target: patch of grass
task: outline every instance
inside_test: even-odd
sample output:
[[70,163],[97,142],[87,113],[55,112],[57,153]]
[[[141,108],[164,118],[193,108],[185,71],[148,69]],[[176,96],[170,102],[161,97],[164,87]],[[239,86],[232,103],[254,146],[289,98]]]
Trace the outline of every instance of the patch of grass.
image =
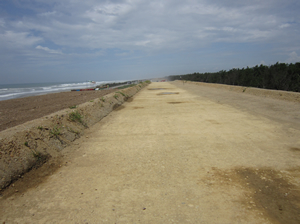
[[115,94],[114,97],[116,100],[118,98],[118,94]]
[[245,92],[247,88],[245,88],[244,87],[243,92]]
[[50,130],[50,133],[51,135],[56,137],[61,134],[60,129],[56,127],[54,127],[54,128]]
[[24,144],[26,147],[29,147],[27,140]]
[[136,86],[136,84],[129,84],[131,85],[127,85],[116,88],[118,89],[123,89],[131,87]]
[[77,105],[75,105],[71,106],[68,108],[73,109],[77,108]]
[[43,127],[41,126],[36,127],[40,130],[43,130]]
[[76,134],[79,135],[81,133],[78,131],[76,131],[69,127],[66,128],[71,132]]
[[32,152],[34,157],[34,158],[38,159],[38,160],[42,158],[42,154],[39,152],[34,151]]
[[103,102],[105,102],[105,98],[103,96],[100,100]]
[[144,81],[145,83],[150,84],[152,82],[149,80]]
[[94,102],[94,100],[90,100],[89,102]]
[[77,110],[72,112],[69,114],[69,119],[72,121],[76,122],[77,121],[81,123],[83,123],[82,119],[83,117]]
[[119,92],[115,92],[118,93],[125,97],[126,96],[123,92],[117,91]]
[[41,152],[32,151],[33,156],[36,160],[36,164],[34,166],[35,168],[39,168],[41,166],[49,159],[49,155],[42,154]]

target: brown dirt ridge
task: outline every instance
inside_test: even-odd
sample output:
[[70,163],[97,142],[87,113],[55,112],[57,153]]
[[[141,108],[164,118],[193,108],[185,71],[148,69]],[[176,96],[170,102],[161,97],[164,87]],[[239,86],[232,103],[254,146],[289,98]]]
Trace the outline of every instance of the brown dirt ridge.
[[[60,157],[62,150],[83,134],[86,128],[90,127],[99,121],[113,110],[119,108],[121,104],[145,86],[148,84],[142,83],[139,85],[118,91],[104,91],[82,92],[84,93],[77,92],[52,94],[25,98],[18,100],[12,100],[2,103],[10,108],[16,106],[17,110],[11,113],[7,112],[8,108],[1,110],[5,111],[6,120],[11,120],[20,115],[20,119],[18,120],[21,124],[10,128],[0,132],[0,189],[3,189],[13,181],[21,177],[28,171],[34,167],[38,167],[51,157]],[[74,108],[63,109],[68,105],[74,106]],[[33,118],[38,118],[27,122],[24,121]],[[31,109],[35,104],[36,110]],[[13,105],[8,106],[10,101]],[[42,117],[40,116],[48,114]]]

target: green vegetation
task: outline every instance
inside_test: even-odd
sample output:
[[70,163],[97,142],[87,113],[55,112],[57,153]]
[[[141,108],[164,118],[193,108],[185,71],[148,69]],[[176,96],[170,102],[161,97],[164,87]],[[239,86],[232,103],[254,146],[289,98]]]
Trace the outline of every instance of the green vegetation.
[[131,87],[136,86],[136,84],[129,84],[131,85],[127,85],[116,88],[118,89],[123,89]]
[[77,108],[77,105],[75,105],[71,106],[68,108],[73,109]]
[[97,87],[95,88],[99,88],[100,90],[105,89],[108,87],[114,87],[115,86],[127,84],[127,82],[122,82],[118,83],[108,83],[104,85],[95,86]]
[[118,94],[115,94],[114,97],[116,100],[118,98]]
[[123,92],[117,91],[119,92],[115,92],[118,93],[125,97],[126,96]]
[[29,147],[27,140],[24,144],[26,147]]
[[34,158],[37,158],[35,159],[39,160],[43,158],[43,155],[39,152],[32,151]]
[[40,130],[43,130],[43,127],[42,126],[38,126],[39,131]]
[[79,123],[83,123],[82,119],[83,117],[77,110],[75,111],[74,111],[69,114],[69,118],[70,120],[75,122],[76,121],[81,122]]
[[66,128],[71,132],[76,134],[79,135],[81,133],[78,131],[76,131],[69,127]]
[[94,100],[90,100],[90,102],[94,102]]
[[185,80],[201,82],[212,83],[217,83],[222,84],[243,86],[270,89],[300,92],[300,61],[294,64],[290,64],[280,63],[277,62],[276,64],[269,66],[262,65],[249,68],[249,67],[240,69],[238,68],[234,68],[228,71],[222,70],[218,72],[212,73],[196,73],[183,75],[171,76],[169,78],[170,81],[177,80]]
[[103,100],[101,101],[105,102],[105,98],[103,97],[99,100]]
[[50,132],[51,136],[55,136],[56,137],[61,134],[60,131],[60,129],[56,127],[54,127],[54,128],[50,130]]
[[144,81],[145,83],[150,84],[152,82],[149,80]]

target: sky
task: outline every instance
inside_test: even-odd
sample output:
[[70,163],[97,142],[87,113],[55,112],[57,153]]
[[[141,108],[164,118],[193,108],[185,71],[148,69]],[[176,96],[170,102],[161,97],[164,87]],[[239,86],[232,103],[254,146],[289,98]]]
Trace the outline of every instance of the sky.
[[279,62],[284,63],[300,62],[300,0],[294,0],[184,0],[109,0],[0,0],[0,84],[79,81],[90,80],[100,81],[141,79],[199,72],[213,72],[235,68],[251,67],[262,64],[269,65]]

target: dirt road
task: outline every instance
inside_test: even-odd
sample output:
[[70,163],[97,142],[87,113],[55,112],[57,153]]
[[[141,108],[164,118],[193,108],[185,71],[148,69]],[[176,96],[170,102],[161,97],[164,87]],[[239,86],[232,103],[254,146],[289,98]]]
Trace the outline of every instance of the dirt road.
[[152,83],[134,97],[133,101],[126,103],[87,131],[85,136],[75,142],[74,145],[65,149],[65,155],[61,166],[39,184],[27,188],[17,183],[1,196],[0,203],[0,221],[7,223],[300,223],[300,105],[287,102],[228,92],[228,91],[189,85],[162,83]]

